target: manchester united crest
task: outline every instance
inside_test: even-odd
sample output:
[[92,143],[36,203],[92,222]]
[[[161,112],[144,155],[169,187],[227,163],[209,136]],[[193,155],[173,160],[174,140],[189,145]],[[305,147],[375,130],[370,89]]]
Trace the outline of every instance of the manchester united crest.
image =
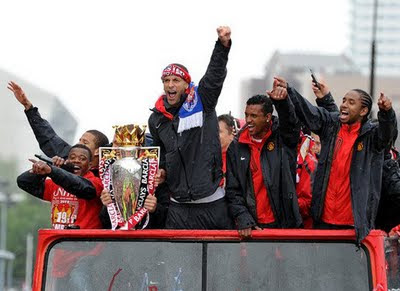
[[357,151],[362,151],[363,149],[363,143],[361,142],[359,142],[357,146]]
[[275,144],[273,142],[269,142],[267,145],[267,150],[269,151],[273,151],[275,147]]

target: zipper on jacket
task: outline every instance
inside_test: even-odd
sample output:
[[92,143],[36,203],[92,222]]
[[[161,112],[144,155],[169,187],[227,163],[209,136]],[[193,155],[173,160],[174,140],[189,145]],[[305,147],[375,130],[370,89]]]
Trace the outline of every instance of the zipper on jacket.
[[[336,142],[338,133],[340,129],[340,123],[336,130],[335,136],[329,150],[328,156],[326,170],[327,170],[325,173],[322,187],[321,200],[320,206],[318,210],[318,215],[317,219],[320,221],[324,207],[325,199],[328,185],[330,177],[334,153],[336,146]],[[329,171],[329,175],[325,175],[328,173]]]
[[[178,135],[177,131],[174,125],[174,122],[172,122],[172,129],[176,136],[177,145],[177,149],[180,160],[181,163],[184,171],[185,176],[185,180],[187,189],[187,193],[189,197],[190,200],[193,200],[192,197],[191,189],[189,187],[188,174],[187,176],[186,166],[183,159],[179,144],[179,136],[180,136],[182,136],[182,133],[179,134],[181,135]],[[175,116],[174,121],[176,118]]]
[[[262,166],[266,165],[266,163],[262,163],[261,159],[263,155],[264,152],[266,157],[267,155],[267,150],[265,150],[266,147],[271,137],[266,140],[262,149],[261,150],[260,157],[261,171],[263,179],[264,184],[267,191],[268,199],[270,203],[271,209],[273,213],[275,219],[274,222],[281,226],[281,222],[278,215],[277,210],[277,206],[272,198],[272,193],[263,172],[264,167]],[[280,173],[282,172],[281,168],[283,164],[281,164],[279,169]],[[266,175],[268,175],[268,171],[265,171]],[[277,145],[276,146],[276,148],[280,148]],[[280,190],[280,185],[278,190],[279,192]],[[278,182],[282,182],[282,179],[281,181]],[[275,143],[276,144],[276,140]]]

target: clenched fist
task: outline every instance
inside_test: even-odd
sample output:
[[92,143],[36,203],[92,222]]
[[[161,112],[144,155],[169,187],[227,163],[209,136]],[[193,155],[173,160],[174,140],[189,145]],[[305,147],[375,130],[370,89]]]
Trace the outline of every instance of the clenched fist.
[[225,47],[229,47],[230,45],[231,35],[231,31],[230,27],[226,26],[219,26],[217,29],[218,37],[221,42]]
[[392,102],[390,98],[384,95],[381,91],[380,96],[378,100],[378,103],[377,103],[380,110],[388,111],[389,110],[392,108]]

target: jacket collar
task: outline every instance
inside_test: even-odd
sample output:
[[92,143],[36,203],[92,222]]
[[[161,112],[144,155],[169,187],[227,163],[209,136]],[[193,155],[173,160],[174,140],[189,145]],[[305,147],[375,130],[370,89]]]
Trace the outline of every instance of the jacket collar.
[[183,94],[180,101],[179,106],[175,107],[169,105],[166,99],[166,95],[161,95],[157,100],[155,104],[155,109],[159,112],[163,114],[164,116],[170,120],[172,120],[174,116],[179,110],[185,100],[187,96],[187,94]]
[[167,118],[171,120],[173,119],[173,115],[169,112],[167,110],[164,103],[164,99],[165,95],[161,95],[157,100],[155,104],[155,109],[161,113]]
[[[247,127],[241,134],[238,141],[240,142],[238,143],[249,144],[253,144],[254,142],[253,138],[251,137],[249,133],[249,129]],[[266,139],[268,139],[271,134],[272,130],[272,126],[271,125],[269,129],[263,138],[262,139],[262,143],[264,143]],[[270,125],[272,122],[271,120],[271,122]]]

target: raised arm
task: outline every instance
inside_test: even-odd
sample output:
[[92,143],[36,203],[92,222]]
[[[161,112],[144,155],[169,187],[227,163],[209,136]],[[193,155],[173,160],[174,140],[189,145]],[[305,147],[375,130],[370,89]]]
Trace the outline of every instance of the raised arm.
[[291,101],[288,97],[287,89],[285,87],[277,86],[271,91],[267,91],[267,93],[272,100],[279,117],[279,128],[280,134],[284,143],[288,146],[294,148],[297,146],[299,140],[300,134],[300,123],[296,115],[293,103]]
[[218,40],[215,45],[207,70],[205,74],[199,83],[198,91],[202,99],[203,104],[205,112],[210,112],[214,110],[217,104],[218,98],[220,95],[227,72],[226,67],[228,60],[228,55],[230,50],[231,42],[231,31],[229,27],[225,26],[220,26],[217,30],[218,36]]
[[13,92],[18,102],[24,106],[26,116],[30,125],[39,144],[40,149],[48,156],[51,157],[56,156],[67,157],[70,149],[70,145],[57,135],[52,127],[47,120],[43,119],[40,114],[37,107],[34,107],[20,86],[12,81],[8,83],[8,89]]
[[326,109],[319,107],[313,105],[296,91],[294,88],[290,87],[284,79],[280,77],[275,77],[274,86],[282,87],[287,88],[288,95],[294,106],[296,114],[300,121],[308,128],[313,132],[319,135],[321,135],[324,128],[328,126],[333,122],[332,115]]
[[386,96],[381,92],[377,103],[379,108],[378,116],[379,128],[377,132],[377,143],[376,145],[379,150],[383,149],[389,145],[395,135],[397,131],[397,122],[396,115],[392,107],[391,99]]
[[332,112],[337,112],[339,111],[337,106],[326,82],[322,79],[319,82],[319,88],[313,81],[312,84],[312,89],[316,98],[316,102],[319,107],[324,107],[327,111]]

